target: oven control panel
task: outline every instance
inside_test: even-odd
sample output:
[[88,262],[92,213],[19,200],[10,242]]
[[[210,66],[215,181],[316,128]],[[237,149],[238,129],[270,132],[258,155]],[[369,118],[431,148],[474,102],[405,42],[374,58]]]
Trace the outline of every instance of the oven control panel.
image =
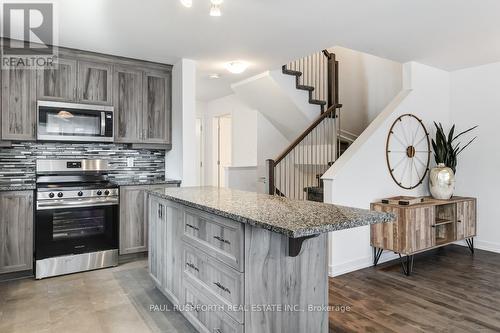
[[119,196],[119,188],[104,188],[102,189],[92,189],[84,190],[86,189],[76,190],[55,190],[53,191],[49,190],[37,191],[37,200],[53,200],[60,199],[81,198],[104,197],[115,197]]

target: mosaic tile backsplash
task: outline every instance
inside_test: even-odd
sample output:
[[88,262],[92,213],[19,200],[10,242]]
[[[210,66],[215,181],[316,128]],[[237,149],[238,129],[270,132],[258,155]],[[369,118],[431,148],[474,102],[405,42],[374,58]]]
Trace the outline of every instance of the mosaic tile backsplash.
[[[0,148],[0,187],[9,186],[23,186],[35,184],[36,159],[108,159],[111,170],[108,177],[113,180],[163,180],[165,175],[165,150],[131,149],[126,145],[121,144],[77,143],[73,144],[65,143],[46,143],[24,142],[22,143],[14,143],[12,147]],[[134,158],[134,167],[128,167],[127,158]]]

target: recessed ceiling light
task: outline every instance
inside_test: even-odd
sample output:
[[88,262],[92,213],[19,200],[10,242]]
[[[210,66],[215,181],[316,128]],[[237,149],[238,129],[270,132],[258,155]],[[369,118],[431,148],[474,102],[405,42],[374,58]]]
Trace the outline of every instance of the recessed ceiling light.
[[230,62],[225,64],[225,68],[230,72],[234,74],[238,74],[242,73],[248,68],[248,64],[246,62],[240,61],[232,61]]
[[212,4],[210,8],[210,16],[217,17],[221,16],[221,12],[220,5],[218,5]]
[[183,4],[182,5],[188,8],[192,7],[192,0],[181,0],[179,1]]
[[211,0],[211,3],[214,5],[221,5],[223,2],[223,0]]
[[207,76],[211,79],[218,79],[220,78],[220,74],[216,73],[212,73],[214,74],[210,74]]

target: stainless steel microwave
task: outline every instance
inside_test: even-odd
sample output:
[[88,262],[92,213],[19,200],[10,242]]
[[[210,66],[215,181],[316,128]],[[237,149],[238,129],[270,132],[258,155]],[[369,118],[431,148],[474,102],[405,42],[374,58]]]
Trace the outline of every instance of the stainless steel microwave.
[[44,141],[72,141],[113,142],[114,138],[113,127],[113,107],[109,106],[92,105],[71,103],[48,101],[37,101],[37,139]]

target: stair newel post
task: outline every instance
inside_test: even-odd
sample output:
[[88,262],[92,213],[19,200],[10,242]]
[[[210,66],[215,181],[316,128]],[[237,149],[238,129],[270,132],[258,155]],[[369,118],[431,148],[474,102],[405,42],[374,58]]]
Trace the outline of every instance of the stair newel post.
[[324,53],[328,60],[327,71],[328,90],[327,93],[328,93],[327,100],[327,109],[332,106],[336,104],[335,97],[335,93],[336,89],[335,84],[335,72],[336,68],[335,59],[335,55],[326,51]]
[[266,159],[266,165],[268,176],[268,187],[267,185],[268,194],[273,195],[275,194],[275,164],[274,160],[270,159]]

